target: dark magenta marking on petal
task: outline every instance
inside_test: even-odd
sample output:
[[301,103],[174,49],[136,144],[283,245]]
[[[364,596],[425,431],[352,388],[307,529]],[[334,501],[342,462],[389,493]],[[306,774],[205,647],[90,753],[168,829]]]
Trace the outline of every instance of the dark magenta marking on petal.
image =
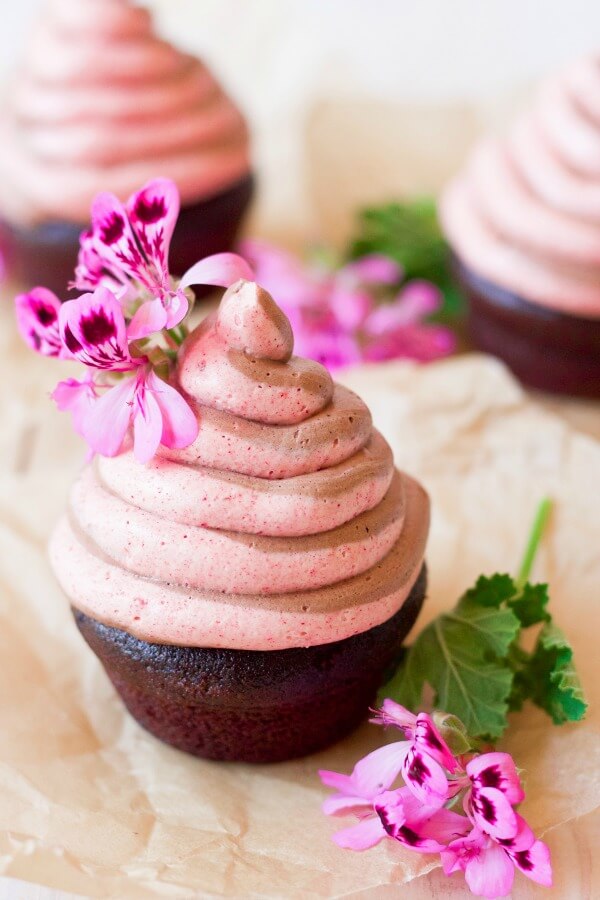
[[166,214],[166,207],[164,198],[156,197],[149,201],[144,197],[140,195],[138,198],[133,211],[136,218],[141,222],[147,225],[154,224],[164,218]]
[[93,311],[89,317],[82,317],[80,327],[82,335],[86,343],[92,345],[98,345],[116,337],[116,330],[114,320],[105,313],[104,309],[98,309]]
[[427,778],[431,776],[431,772],[424,762],[423,757],[415,752],[407,773],[418,785],[423,785]]
[[33,305],[33,310],[39,323],[44,327],[48,327],[56,322],[57,317],[57,313],[55,309],[44,304],[39,303]]
[[67,348],[72,354],[75,354],[82,350],[82,346],[72,332],[68,325],[64,328],[64,341]]
[[497,816],[495,808],[492,802],[486,796],[478,796],[474,802],[478,811],[488,823],[495,824],[497,820]]
[[523,869],[529,871],[534,868],[534,864],[530,856],[529,850],[523,850],[512,854],[515,859],[521,867]]
[[397,829],[395,836],[409,846],[418,846],[422,841],[421,837],[413,830],[405,825]]
[[482,787],[491,788],[497,788],[501,789],[502,777],[499,767],[496,764],[484,769],[478,774],[477,779],[480,783]]
[[423,724],[424,732],[423,738],[425,742],[435,749],[442,751],[443,747],[441,743],[430,724],[427,722]]
[[100,235],[103,242],[109,246],[118,242],[123,235],[125,227],[123,217],[117,212],[113,212],[100,227]]

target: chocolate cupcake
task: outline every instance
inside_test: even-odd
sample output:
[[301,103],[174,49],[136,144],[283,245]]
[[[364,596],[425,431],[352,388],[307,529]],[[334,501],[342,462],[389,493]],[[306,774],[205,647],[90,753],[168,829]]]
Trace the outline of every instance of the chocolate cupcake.
[[502,358],[524,382],[536,388],[582,396],[600,397],[600,57],[594,56],[579,61],[542,86],[537,102],[520,118],[504,140],[485,139],[475,149],[466,168],[446,189],[440,205],[442,223],[455,255],[456,269],[470,302],[469,325],[475,345]]
[[142,467],[128,450],[113,458],[99,457],[85,470],[71,492],[68,515],[59,523],[51,542],[51,560],[58,578],[72,604],[77,624],[134,717],[155,736],[187,752],[214,759],[272,762],[311,753],[344,736],[361,721],[420,609],[425,593],[424,553],[429,521],[429,501],[419,483],[395,469],[390,447],[373,426],[367,406],[351,391],[333,383],[325,367],[293,356],[291,325],[266,292],[251,282],[239,282],[227,291],[219,308],[188,339],[179,357],[177,383],[197,414],[200,432],[192,445],[178,451],[161,447],[158,456]]
[[27,288],[42,283],[63,297],[72,278],[77,259],[80,233],[85,229],[92,198],[101,190],[115,193],[123,200],[148,179],[163,175],[177,182],[183,206],[171,248],[171,273],[180,275],[202,256],[230,249],[252,194],[248,133],[241,115],[202,63],[155,36],[149,12],[124,0],[48,0],[21,65],[8,88],[0,113],[0,246],[13,275]]

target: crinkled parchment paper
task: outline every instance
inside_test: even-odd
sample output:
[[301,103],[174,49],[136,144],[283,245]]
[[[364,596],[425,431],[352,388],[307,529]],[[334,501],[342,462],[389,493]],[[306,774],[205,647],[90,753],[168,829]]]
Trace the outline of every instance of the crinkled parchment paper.
[[[364,855],[338,850],[329,838],[342,821],[324,818],[319,809],[325,793],[315,773],[320,766],[344,771],[382,740],[383,732],[367,724],[348,740],[313,758],[267,768],[196,761],[158,743],[128,718],[97,661],[76,633],[66,602],[54,582],[46,559],[45,544],[84,454],[81,445],[47,398],[61,367],[36,358],[20,347],[6,304],[0,316],[3,373],[0,396],[0,875],[91,897],[334,897],[375,898],[402,897],[465,896],[461,879],[443,880],[430,858],[411,855],[389,841]],[[558,729],[532,707],[515,717],[506,745],[524,768],[528,795],[524,811],[535,829],[546,836],[555,858],[557,893],[562,898],[582,898],[600,895],[593,859],[598,843],[600,787],[600,742],[598,738],[600,591],[600,444],[539,407],[525,396],[499,363],[472,355],[425,368],[397,365],[354,372],[345,379],[371,404],[375,421],[393,445],[398,464],[422,479],[432,495],[434,514],[429,553],[431,593],[420,624],[454,599],[481,572],[516,569],[536,503],[549,492],[557,504],[535,574],[551,582],[553,611],[575,645],[578,665],[592,705],[586,723]],[[538,896],[537,889],[518,876],[514,897]]]

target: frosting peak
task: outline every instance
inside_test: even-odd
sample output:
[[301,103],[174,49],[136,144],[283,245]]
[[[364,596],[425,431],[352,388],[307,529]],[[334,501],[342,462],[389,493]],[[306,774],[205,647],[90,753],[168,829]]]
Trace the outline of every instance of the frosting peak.
[[190,204],[225,190],[249,172],[248,137],[243,118],[203,64],[155,35],[149,12],[126,0],[48,0],[0,109],[0,178],[3,184],[2,213],[15,223],[30,224],[51,218],[86,223],[93,196],[106,189],[125,199],[139,184],[159,175],[176,181],[184,204]]
[[228,289],[221,302],[217,316],[216,328],[226,344],[232,349],[241,351],[249,355],[274,361],[287,362],[292,355],[294,344],[293,332],[289,321],[268,292],[255,283],[241,280]]
[[600,317],[600,55],[582,59],[543,85],[532,107],[521,115],[504,140],[485,139],[475,149],[463,173],[449,185],[441,200],[441,217],[447,236],[459,256],[474,272],[534,303],[585,317]]
[[289,322],[268,293],[254,283],[240,281],[226,292],[220,306],[186,341],[179,358],[177,378],[198,416],[199,434],[193,445],[182,450],[161,448],[161,455],[142,467],[128,451],[112,459],[100,458],[86,469],[72,490],[68,516],[57,529],[50,548],[55,571],[75,606],[95,617],[153,642],[263,650],[315,645],[340,640],[384,622],[402,606],[422,566],[429,518],[428,497],[416,482],[394,469],[391,449],[373,428],[367,406],[350,391],[335,385],[322,365],[292,355],[293,339]]

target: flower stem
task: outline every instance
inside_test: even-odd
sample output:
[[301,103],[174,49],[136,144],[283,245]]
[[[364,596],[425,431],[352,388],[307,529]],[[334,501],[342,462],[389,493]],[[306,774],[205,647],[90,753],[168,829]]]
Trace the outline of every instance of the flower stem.
[[180,337],[176,329],[169,329],[164,331],[165,340],[167,344],[172,350],[177,351],[181,343]]
[[529,579],[538,549],[550,514],[552,507],[552,501],[549,497],[545,497],[540,503],[537,509],[517,578],[516,580],[517,586],[521,589]]

